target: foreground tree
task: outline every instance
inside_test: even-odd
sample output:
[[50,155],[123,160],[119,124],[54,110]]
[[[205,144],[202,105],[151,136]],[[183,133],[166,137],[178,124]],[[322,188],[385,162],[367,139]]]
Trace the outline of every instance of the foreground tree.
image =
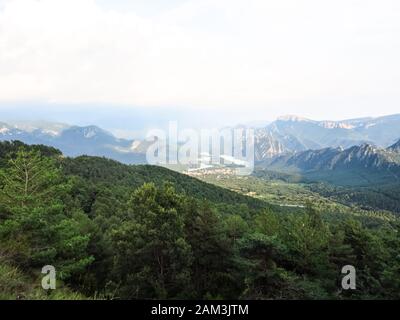
[[53,265],[57,268],[59,276],[64,279],[72,276],[76,273],[82,271],[93,259],[86,255],[86,247],[90,236],[84,234],[85,226],[90,222],[79,210],[71,208],[68,211],[62,200],[67,196],[68,186],[56,164],[55,160],[49,157],[42,157],[38,151],[28,151],[24,148],[20,148],[16,154],[8,160],[8,165],[0,173],[0,201],[1,205],[0,212],[0,254],[22,267],[30,267],[39,268],[47,264]]
[[[241,278],[237,276],[240,273],[235,263],[233,240],[230,240],[227,228],[222,222],[223,219],[206,203],[200,204],[193,200],[189,199],[186,209],[185,229],[186,233],[186,238],[190,245],[193,253],[192,276],[191,284],[196,298],[200,299],[207,298],[236,298],[242,289]],[[232,232],[234,236],[239,237],[239,232]],[[236,231],[236,227],[231,229]]]
[[190,284],[191,249],[184,237],[184,223],[181,208],[181,199],[172,187],[168,185],[158,189],[152,184],[145,184],[133,193],[129,205],[128,220],[113,232],[112,238],[116,251],[116,256],[114,270],[114,278],[119,287],[118,293],[121,298],[169,298],[184,297],[184,293]]

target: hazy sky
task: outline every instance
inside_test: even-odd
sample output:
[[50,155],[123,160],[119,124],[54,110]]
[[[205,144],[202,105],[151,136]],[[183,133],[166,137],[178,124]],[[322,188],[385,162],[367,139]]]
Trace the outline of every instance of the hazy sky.
[[109,106],[110,110],[146,110],[156,116],[161,107],[163,114],[172,108],[195,117],[227,119],[241,121],[271,119],[283,114],[296,114],[317,119],[337,119],[373,115],[381,115],[400,112],[400,1],[394,0],[120,0],[0,0],[0,109],[25,107],[37,110],[43,105],[47,110],[61,108],[75,110],[78,118],[78,107]]

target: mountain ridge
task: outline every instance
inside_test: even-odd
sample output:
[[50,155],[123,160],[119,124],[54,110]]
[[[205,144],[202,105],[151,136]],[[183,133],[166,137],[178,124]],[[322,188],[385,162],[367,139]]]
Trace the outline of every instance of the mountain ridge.
[[[275,121],[255,130],[255,163],[261,163],[277,156],[288,155],[309,150],[315,150],[327,148],[347,148],[368,143],[383,148],[393,146],[393,150],[400,148],[396,143],[400,136],[400,113],[376,118],[368,117],[337,121],[324,120],[320,121],[313,120],[302,117],[290,115],[280,117]],[[94,156],[105,156],[129,164],[146,164],[145,155],[149,142],[142,140],[133,140],[116,137],[108,131],[94,125],[82,126],[70,125],[56,122],[40,121],[25,122],[21,121],[14,121],[9,123],[0,122],[0,140],[7,141],[18,140],[28,144],[45,144],[59,149],[65,154],[69,156],[89,155]]]
[[83,126],[70,125],[58,123],[44,122],[35,126],[35,122],[22,122],[11,124],[0,122],[0,141],[9,141],[18,140],[27,144],[41,144],[51,146],[61,150],[65,155],[74,157],[82,155],[99,156],[109,157],[115,160],[130,164],[145,163],[145,153],[134,151],[139,148],[142,141],[124,139],[115,137],[112,133],[95,125]]
[[278,155],[289,154],[314,149],[321,149],[329,147],[339,147],[348,148],[355,145],[361,145],[366,143],[375,145],[386,148],[396,142],[400,136],[400,114],[371,118],[361,118],[337,121],[331,121],[327,120],[319,121],[312,120],[292,115],[280,117],[275,121],[263,128],[257,128],[255,131],[256,139],[256,160],[261,161]]
[[315,150],[308,150],[292,154],[280,155],[259,164],[260,168],[286,173],[294,174],[299,174],[305,178],[314,181],[326,181],[337,184],[366,184],[370,185],[376,182],[381,184],[400,183],[400,151],[394,150],[390,148],[382,148],[369,144],[363,144],[359,146],[353,146],[349,148],[326,148]]

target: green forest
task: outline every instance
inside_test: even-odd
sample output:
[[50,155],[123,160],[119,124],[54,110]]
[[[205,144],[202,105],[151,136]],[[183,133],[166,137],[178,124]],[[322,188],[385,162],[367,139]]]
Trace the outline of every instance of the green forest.
[[[365,210],[351,215],[351,209],[341,210],[340,206],[322,206],[310,196],[304,207],[281,207],[267,197],[254,197],[209,183],[160,167],[144,165],[126,165],[104,158],[82,156],[75,158],[64,157],[60,151],[46,146],[31,146],[16,141],[0,143],[0,299],[400,299],[400,221],[395,214],[372,214]],[[41,270],[44,265],[53,265],[57,271],[57,289],[45,291],[41,286]],[[353,265],[357,272],[357,290],[343,290],[341,284],[343,275],[341,271],[344,265]]]

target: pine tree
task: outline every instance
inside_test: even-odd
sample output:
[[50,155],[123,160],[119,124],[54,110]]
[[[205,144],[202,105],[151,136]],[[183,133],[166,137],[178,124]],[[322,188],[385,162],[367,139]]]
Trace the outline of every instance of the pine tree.
[[22,267],[28,267],[39,268],[47,264],[54,265],[58,270],[59,277],[68,278],[78,271],[82,271],[93,259],[86,255],[85,250],[89,239],[89,235],[84,234],[83,225],[89,221],[80,211],[72,208],[68,211],[62,200],[68,191],[68,185],[63,179],[61,172],[57,167],[54,159],[47,157],[42,157],[38,151],[28,151],[22,147],[8,162],[8,166],[0,174],[0,198],[3,205],[0,223],[0,238],[1,242],[0,253],[4,255]]
[[189,244],[184,240],[184,223],[180,205],[182,201],[170,185],[158,189],[152,184],[145,184],[134,192],[129,203],[129,220],[122,224],[120,228],[114,231],[112,237],[116,250],[116,261],[114,269],[115,282],[122,281],[123,284],[119,292],[123,298],[171,298],[180,297],[190,283],[190,276],[191,252]]
[[185,220],[186,238],[192,249],[193,254],[192,275],[192,285],[195,293],[195,297],[200,299],[205,298],[232,298],[242,290],[240,281],[237,277],[238,270],[234,265],[234,251],[233,244],[227,236],[227,229],[221,222],[222,218],[206,203],[198,203],[193,200],[189,200],[187,204],[187,212]]

